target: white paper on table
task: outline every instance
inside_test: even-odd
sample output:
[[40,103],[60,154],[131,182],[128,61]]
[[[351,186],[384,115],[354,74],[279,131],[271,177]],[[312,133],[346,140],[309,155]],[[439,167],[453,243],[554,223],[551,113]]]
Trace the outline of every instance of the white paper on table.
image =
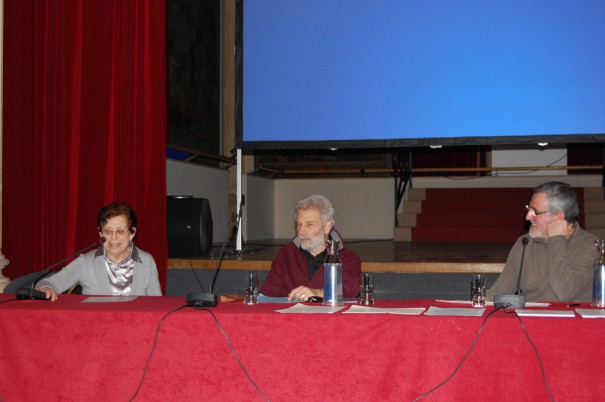
[[331,314],[346,308],[346,306],[333,306],[313,305],[309,305],[298,303],[294,305],[285,309],[277,310],[275,312],[284,313],[295,313],[318,314]]
[[257,300],[260,303],[295,303],[298,301],[294,300],[290,300],[289,301],[287,297],[276,297],[266,296],[262,294],[259,294]]
[[601,309],[577,309],[575,310],[581,317],[586,318],[605,318],[605,310]]
[[423,314],[430,316],[481,316],[485,313],[485,308],[443,308],[434,306],[430,306],[428,310]]
[[526,302],[525,305],[527,307],[548,307],[552,304],[545,302]]
[[417,308],[379,308],[366,306],[352,305],[348,311],[343,312],[343,314],[348,313],[374,314],[376,313],[389,314],[414,315],[419,315],[427,309],[423,307]]
[[100,296],[96,297],[89,297],[83,300],[82,302],[96,303],[113,302],[129,302],[134,300],[138,297],[136,296]]
[[[552,304],[545,302],[526,302],[525,305],[527,307],[548,307]],[[436,302],[445,303],[466,304],[471,305],[471,301],[467,300],[436,300]],[[486,302],[487,307],[488,306],[492,306],[494,305],[493,301]]]
[[573,310],[534,310],[520,309],[516,309],[515,312],[518,316],[529,317],[559,317],[574,318],[575,314]]
[[[259,303],[298,303],[301,301],[293,299],[289,300],[288,301],[288,297],[276,297],[263,295],[263,293],[259,294],[257,299]],[[358,301],[355,299],[345,299],[344,302],[346,304],[356,303]]]

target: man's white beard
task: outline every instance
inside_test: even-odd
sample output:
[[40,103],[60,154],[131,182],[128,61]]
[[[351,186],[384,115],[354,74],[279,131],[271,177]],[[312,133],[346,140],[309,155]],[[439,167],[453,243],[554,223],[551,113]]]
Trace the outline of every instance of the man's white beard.
[[321,234],[314,238],[308,239],[311,242],[307,244],[303,243],[303,242],[299,235],[299,239],[301,243],[301,248],[306,251],[311,252],[315,250],[324,244],[324,238],[323,234]]

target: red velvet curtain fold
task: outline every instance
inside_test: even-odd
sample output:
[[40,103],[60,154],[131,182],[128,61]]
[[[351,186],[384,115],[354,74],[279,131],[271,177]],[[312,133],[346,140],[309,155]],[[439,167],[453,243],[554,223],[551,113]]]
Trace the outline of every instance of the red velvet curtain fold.
[[3,253],[11,262],[3,272],[11,278],[42,269],[94,241],[97,236],[96,217],[100,207],[113,201],[127,202],[133,206],[139,218],[136,244],[155,256],[163,286],[166,278],[167,251],[165,202],[166,190],[165,150],[166,138],[166,97],[165,0],[5,0],[3,168]]

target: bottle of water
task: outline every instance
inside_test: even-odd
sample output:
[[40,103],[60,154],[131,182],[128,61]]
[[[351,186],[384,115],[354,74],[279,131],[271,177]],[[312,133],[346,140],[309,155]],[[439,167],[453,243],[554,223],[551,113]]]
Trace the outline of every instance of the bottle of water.
[[603,308],[605,307],[605,240],[595,240],[596,251],[596,255],[594,264],[593,280],[592,306]]
[[344,306],[344,301],[342,285],[342,263],[339,254],[339,250],[340,242],[333,240],[326,240],[327,255],[324,265],[324,290],[323,305],[332,306]]

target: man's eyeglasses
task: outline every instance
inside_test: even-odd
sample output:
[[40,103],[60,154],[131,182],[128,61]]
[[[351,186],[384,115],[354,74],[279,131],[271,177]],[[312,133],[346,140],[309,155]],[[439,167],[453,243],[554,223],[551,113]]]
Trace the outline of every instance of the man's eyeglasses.
[[117,237],[121,238],[127,235],[129,231],[125,229],[110,230],[112,229],[110,229],[105,228],[101,231],[103,235],[104,236],[108,238],[112,237],[114,233]]
[[551,211],[538,211],[528,205],[525,205],[526,211],[536,216],[539,215],[544,214],[549,212]]

